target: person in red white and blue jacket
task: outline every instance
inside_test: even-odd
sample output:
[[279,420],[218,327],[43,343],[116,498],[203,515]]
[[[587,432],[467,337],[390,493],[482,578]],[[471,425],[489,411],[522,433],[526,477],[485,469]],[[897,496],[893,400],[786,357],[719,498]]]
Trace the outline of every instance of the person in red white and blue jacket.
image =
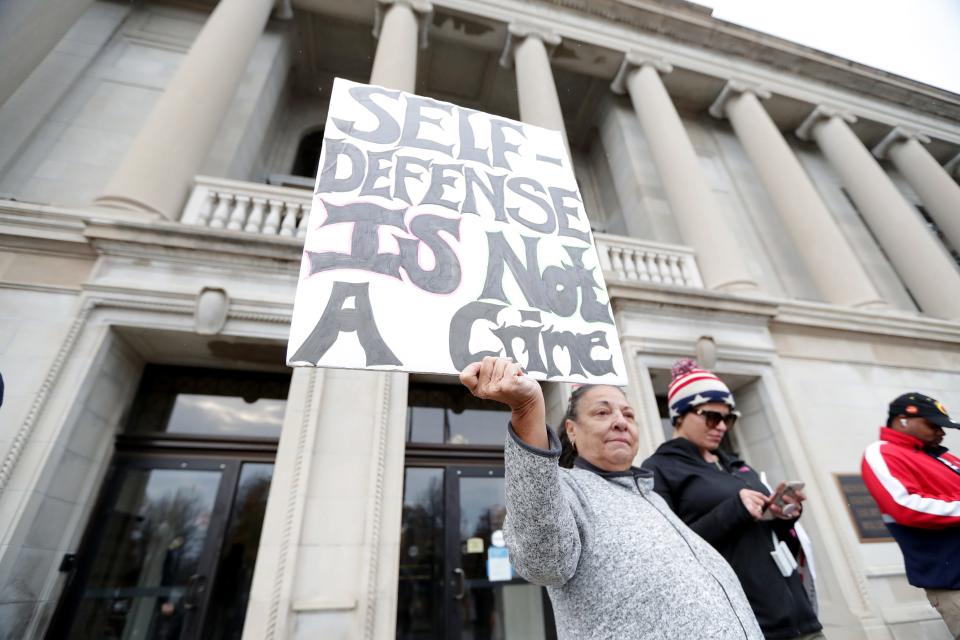
[[878,505],[885,523],[902,551],[909,583],[926,590],[928,599],[941,614],[954,637],[960,639],[960,459],[941,445],[947,427],[960,429],[960,423],[950,417],[945,407],[936,400],[917,392],[910,392],[900,396],[889,404],[887,425],[880,428],[880,440],[868,446],[863,456],[861,471],[865,484]]

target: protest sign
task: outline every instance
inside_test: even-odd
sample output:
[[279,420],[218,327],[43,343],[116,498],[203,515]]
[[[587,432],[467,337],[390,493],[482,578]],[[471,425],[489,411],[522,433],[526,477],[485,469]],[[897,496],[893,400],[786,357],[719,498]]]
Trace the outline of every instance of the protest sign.
[[332,93],[295,302],[287,358],[291,366],[317,366],[452,374],[487,355],[512,357],[537,379],[626,384],[623,358],[589,224],[560,133],[411,94],[337,79]]

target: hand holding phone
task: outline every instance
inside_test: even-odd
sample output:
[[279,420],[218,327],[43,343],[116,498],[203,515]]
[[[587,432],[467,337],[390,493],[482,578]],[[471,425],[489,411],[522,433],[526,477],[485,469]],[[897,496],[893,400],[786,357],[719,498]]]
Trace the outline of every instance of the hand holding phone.
[[794,518],[799,514],[800,508],[799,503],[806,498],[802,493],[805,483],[801,481],[787,481],[780,483],[773,495],[769,499],[764,509],[764,519],[770,519],[774,517],[778,517],[786,519]]

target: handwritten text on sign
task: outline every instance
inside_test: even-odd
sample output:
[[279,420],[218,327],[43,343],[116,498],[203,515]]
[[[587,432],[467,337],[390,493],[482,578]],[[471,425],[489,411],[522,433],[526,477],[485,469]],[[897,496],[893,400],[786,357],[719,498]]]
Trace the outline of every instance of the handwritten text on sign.
[[487,355],[513,357],[535,378],[625,384],[623,359],[589,226],[560,133],[405,93],[336,79],[331,98],[315,195],[310,215],[288,349],[288,364],[452,374]]

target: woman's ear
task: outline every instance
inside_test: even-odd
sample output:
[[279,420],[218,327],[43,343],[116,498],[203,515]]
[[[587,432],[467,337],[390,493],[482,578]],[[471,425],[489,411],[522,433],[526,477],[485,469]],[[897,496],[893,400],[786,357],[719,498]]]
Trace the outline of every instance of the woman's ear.
[[568,419],[564,421],[564,428],[568,438],[571,444],[575,444],[575,421]]

